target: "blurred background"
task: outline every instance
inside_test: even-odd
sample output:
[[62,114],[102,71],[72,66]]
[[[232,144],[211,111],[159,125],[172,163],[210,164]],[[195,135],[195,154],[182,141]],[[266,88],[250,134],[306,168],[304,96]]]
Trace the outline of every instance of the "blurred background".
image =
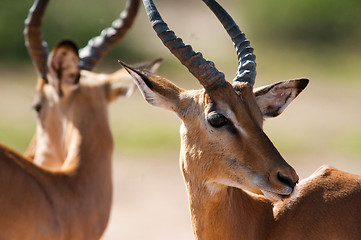
[[[309,86],[277,119],[268,119],[265,123],[265,131],[285,158],[297,171],[301,178],[307,177],[322,164],[328,164],[349,172],[361,175],[361,2],[357,0],[340,1],[336,0],[299,0],[295,1],[279,0],[218,0],[234,18],[251,42],[257,56],[257,74],[256,87],[270,84],[279,81],[304,77],[311,79]],[[110,114],[111,124],[116,146],[114,157],[114,201],[112,215],[104,239],[193,239],[189,216],[187,198],[178,162],[180,121],[173,113],[150,106],[138,91],[128,99],[120,99],[111,105]],[[36,74],[24,45],[23,31],[25,19],[33,0],[2,0],[0,5],[0,141],[22,153],[26,148],[35,130],[35,114],[31,108],[36,80]],[[228,80],[232,80],[237,67],[237,59],[232,43],[223,28],[202,1],[188,0],[157,0],[156,4],[166,22],[183,40],[216,64],[217,68],[225,73]],[[118,17],[125,4],[125,0],[67,0],[59,1],[53,0],[49,5],[44,19],[43,32],[50,49],[61,39],[72,39],[81,47]],[[157,72],[185,89],[197,89],[201,86],[186,69],[164,47],[152,30],[142,5],[135,23],[124,39],[94,71],[110,73],[118,69],[118,59],[131,64],[163,57],[163,63]]]

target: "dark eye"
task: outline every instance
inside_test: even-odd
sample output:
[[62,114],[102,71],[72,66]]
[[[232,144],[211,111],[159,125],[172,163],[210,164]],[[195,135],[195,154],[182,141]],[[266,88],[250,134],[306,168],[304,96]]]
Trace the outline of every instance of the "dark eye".
[[221,114],[214,112],[213,112],[208,115],[208,121],[212,127],[217,128],[221,127],[227,124],[228,123],[228,119],[226,117]]
[[41,106],[42,108],[41,103],[37,103],[35,104],[34,104],[32,108],[38,113],[41,111]]

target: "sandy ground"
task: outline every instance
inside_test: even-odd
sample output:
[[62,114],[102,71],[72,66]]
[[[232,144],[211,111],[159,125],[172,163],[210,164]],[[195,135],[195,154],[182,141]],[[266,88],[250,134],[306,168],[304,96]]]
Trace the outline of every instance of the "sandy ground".
[[[191,228],[187,199],[186,193],[178,162],[178,153],[155,154],[140,161],[139,156],[119,157],[114,162],[113,168],[114,190],[114,200],[109,225],[103,239],[105,240],[128,239],[155,239],[159,240],[178,239],[193,239],[193,234]],[[165,160],[168,158],[172,160]]]

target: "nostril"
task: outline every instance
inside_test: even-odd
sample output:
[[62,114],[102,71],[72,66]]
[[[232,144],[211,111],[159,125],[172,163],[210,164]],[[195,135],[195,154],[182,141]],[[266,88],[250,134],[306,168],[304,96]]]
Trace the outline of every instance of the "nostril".
[[294,188],[297,182],[295,182],[289,177],[285,175],[280,172],[278,172],[277,177],[279,181],[288,186],[292,188]]

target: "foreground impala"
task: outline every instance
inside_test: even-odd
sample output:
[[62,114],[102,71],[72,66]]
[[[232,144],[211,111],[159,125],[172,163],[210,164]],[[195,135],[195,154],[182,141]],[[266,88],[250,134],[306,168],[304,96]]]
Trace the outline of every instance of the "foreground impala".
[[205,89],[189,91],[179,88],[164,78],[124,65],[133,77],[144,97],[150,104],[174,111],[182,119],[180,163],[188,193],[193,229],[197,239],[361,239],[361,177],[342,172],[330,167],[323,167],[297,185],[297,191],[293,194],[298,178],[294,169],[287,164],[262,129],[263,117],[274,117],[280,114],[291,101],[306,87],[308,80],[304,79],[286,81],[257,89],[253,89],[256,73],[255,56],[248,40],[224,9],[215,0],[203,0],[219,19],[229,34],[237,50],[239,65],[233,84],[227,82],[224,75],[216,69],[213,63],[204,59],[200,53],[196,53],[170,30],[160,16],[152,0],[143,0],[148,15],[155,31],[164,44],[199,81]]
[[[79,69],[80,58],[75,44],[69,41],[63,41],[55,47],[49,57],[46,67],[46,72],[42,72],[46,78],[40,77],[37,84],[35,109],[38,113],[36,157],[40,157],[51,162],[53,157],[65,163],[62,170],[53,171],[44,169],[32,163],[26,158],[5,146],[0,145],[0,187],[3,192],[0,198],[0,239],[59,240],[69,239],[80,240],[100,239],[106,227],[108,221],[112,197],[111,160],[113,148],[113,141],[109,127],[107,109],[108,104],[120,96],[125,96],[133,86],[128,83],[129,79],[109,78],[104,75],[100,75]],[[157,61],[145,67],[150,71],[156,67]],[[37,60],[36,65],[41,66],[43,59]],[[51,152],[56,148],[60,152]]]
[[[81,70],[81,77],[92,78],[102,78],[111,81],[117,81],[122,80],[122,84],[126,88],[131,87],[133,83],[124,69],[115,72],[111,74],[97,74],[90,72],[110,50],[114,48],[118,42],[122,39],[131,27],[137,15],[139,7],[139,0],[128,0],[125,10],[122,11],[119,18],[114,21],[111,27],[103,30],[100,35],[90,40],[87,46],[79,50],[79,65]],[[48,68],[47,64],[48,54],[47,43],[43,40],[42,31],[42,19],[45,13],[49,0],[36,0],[33,6],[30,10],[29,15],[25,23],[26,25],[24,33],[25,37],[25,42],[31,57],[38,72],[39,77],[43,79],[47,82],[52,79],[48,79]],[[57,135],[60,131],[55,127],[60,124],[55,122],[54,124],[48,124],[48,128],[52,128],[44,132],[43,140],[51,141],[53,143],[48,149],[44,149],[44,143],[37,143],[37,137],[35,135],[25,154],[31,160],[38,165],[50,169],[61,169],[65,156],[60,139]],[[38,107],[35,103],[34,107],[37,109]],[[54,122],[58,120],[53,118]],[[133,91],[128,91],[129,94]]]

